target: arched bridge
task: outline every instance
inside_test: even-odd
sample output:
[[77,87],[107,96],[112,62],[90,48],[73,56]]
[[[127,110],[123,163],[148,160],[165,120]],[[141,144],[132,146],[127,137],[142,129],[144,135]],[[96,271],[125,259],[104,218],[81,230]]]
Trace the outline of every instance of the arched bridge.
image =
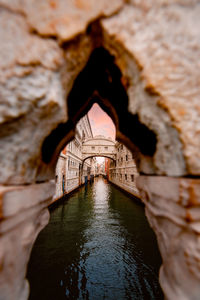
[[88,158],[98,156],[108,157],[109,158],[115,160],[116,156],[116,152],[115,141],[109,138],[105,138],[104,136],[97,136],[95,137],[86,139],[83,143],[82,146],[82,158],[83,162]]

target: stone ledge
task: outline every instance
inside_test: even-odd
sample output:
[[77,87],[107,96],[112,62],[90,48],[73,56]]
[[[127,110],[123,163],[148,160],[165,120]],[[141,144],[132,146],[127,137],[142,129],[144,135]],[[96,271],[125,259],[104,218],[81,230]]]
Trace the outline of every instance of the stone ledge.
[[161,196],[168,200],[176,202],[181,205],[185,207],[191,207],[200,205],[200,178],[195,179],[180,177],[153,176],[139,176],[137,179],[137,185],[138,189],[145,191],[150,195]]
[[166,299],[174,300],[178,299],[187,300],[199,300],[200,290],[199,282],[200,278],[200,192],[200,179],[163,177],[157,176],[141,176],[137,178],[137,186],[140,191],[142,200],[145,204],[145,212],[149,222],[156,233],[159,247],[163,261],[160,271],[159,280],[165,295]]
[[51,202],[51,198],[53,197],[55,190],[55,183],[52,181],[48,181],[48,182],[36,184],[19,186],[6,186],[0,185],[0,220],[8,218],[22,212],[23,211],[33,207],[45,201]]

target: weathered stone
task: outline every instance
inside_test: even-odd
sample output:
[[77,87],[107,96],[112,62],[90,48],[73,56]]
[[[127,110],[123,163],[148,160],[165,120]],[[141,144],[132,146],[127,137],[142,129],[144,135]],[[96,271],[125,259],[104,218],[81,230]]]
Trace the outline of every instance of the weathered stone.
[[60,70],[63,63],[63,54],[55,42],[49,39],[44,40],[30,33],[27,25],[23,17],[19,15],[15,15],[5,10],[0,10],[0,36],[1,40],[0,53],[1,60],[0,65],[0,114],[1,130],[0,135],[1,139],[0,154],[1,160],[0,183],[15,183],[32,182],[34,179],[43,140],[59,122],[66,119],[66,107],[60,75]]
[[[17,184],[34,182],[36,180],[45,180],[52,178],[55,166],[51,167],[45,165],[42,160],[41,150],[44,139],[58,124],[67,120],[67,114],[66,97],[70,90],[74,79],[86,62],[91,51],[92,45],[89,38],[79,38],[73,46],[66,47],[66,53],[58,47],[57,43],[50,39],[43,39],[29,32],[29,28],[23,16],[14,14],[5,10],[0,10],[0,36],[1,40],[0,53],[1,60],[0,65],[0,120],[1,126],[0,139],[0,156],[1,160],[0,179],[1,183]],[[81,55],[79,54],[81,49],[83,50]]]
[[29,290],[29,286],[27,280],[25,280],[27,265],[33,244],[38,234],[48,222],[49,218],[49,213],[46,207],[50,203],[55,190],[55,186],[54,182],[49,182],[47,183],[14,187],[0,187],[1,210],[0,235],[0,285],[0,300],[11,300],[15,299],[24,300],[28,298]]
[[186,174],[200,174],[200,155],[199,151],[200,143],[199,125],[200,115],[200,103],[198,97],[200,90],[200,77],[198,64],[200,53],[199,26],[200,28],[200,6],[199,1],[144,1],[132,1],[132,5],[126,5],[119,13],[112,17],[102,21],[105,43],[105,47],[116,56],[116,62],[128,82],[129,106],[129,111],[134,114],[138,114],[140,121],[145,124],[156,133],[158,139],[156,152],[151,160],[142,159],[140,168],[145,173],[179,176]]
[[99,1],[91,0],[77,0],[73,1],[57,0],[50,0],[52,1],[45,0],[41,1],[28,0],[30,1],[22,0],[15,1],[11,0],[1,0],[0,3],[3,6],[16,11],[21,12],[26,15],[28,22],[32,29],[36,30],[40,35],[47,36],[57,36],[60,40],[65,41],[69,40],[81,33],[84,33],[89,23],[99,18],[104,16],[108,16],[114,13],[119,10],[122,6],[124,0],[109,0],[111,1],[103,0]]
[[175,178],[146,176],[139,176],[137,179],[137,186],[140,191],[140,194],[145,205],[145,212],[150,223],[156,234],[163,261],[160,271],[160,283],[167,299],[173,300],[178,299],[188,300],[189,299],[195,300],[199,299],[200,291],[199,281],[200,279],[200,219],[200,179]]
[[[182,176],[187,174],[200,175],[200,103],[198,98],[200,91],[199,72],[200,41],[199,37],[200,19],[200,0],[130,0],[123,4],[122,0],[102,1],[86,0],[70,1],[50,1],[0,0],[0,127],[0,184],[21,184],[47,180],[53,176],[56,159],[61,146],[74,136],[72,132],[59,144],[50,163],[45,164],[42,155],[42,147],[45,139],[58,125],[68,120],[67,97],[79,72],[84,68],[93,49],[99,45],[105,47],[115,58],[116,64],[122,73],[121,83],[126,89],[129,97],[128,112],[138,116],[139,121],[155,133],[157,138],[156,150],[153,156],[141,155],[139,170],[147,174],[156,174],[172,176]],[[199,256],[200,211],[199,202],[200,196],[198,180],[154,177],[140,177],[139,188],[143,194],[148,218],[157,235],[163,260],[163,265],[160,275],[161,284],[168,299],[199,299],[199,281],[200,277]],[[25,201],[25,195],[30,187],[23,188],[0,188],[4,195],[0,200],[0,231],[1,235],[0,262],[1,262],[0,299],[26,299],[28,291],[28,285],[24,283],[25,271],[32,245],[37,234],[47,222],[48,217],[45,208],[49,202],[41,199],[38,192]],[[98,37],[86,30],[89,24],[105,16],[110,16],[99,23],[95,23]],[[36,185],[46,192],[46,185]],[[122,137],[124,133],[118,132],[118,138]],[[121,117],[120,112],[116,119]]]
[[[200,170],[199,160],[199,102],[197,98],[199,91],[197,62],[200,51],[198,36],[198,20],[199,5],[194,1],[188,1],[184,5],[180,0],[175,3],[157,2],[132,1],[130,5],[125,5],[123,10],[114,16],[106,19],[102,22],[103,38],[101,42],[116,58],[116,62],[123,74],[122,84],[126,84],[129,97],[129,112],[139,115],[139,120],[156,133],[157,139],[156,151],[153,157],[141,156],[140,170],[147,174],[160,174],[178,176],[186,174],[199,174]],[[79,11],[75,9],[76,4],[67,4],[64,9],[64,2],[45,2],[41,4],[24,1],[1,1],[2,8],[0,14],[1,41],[0,54],[2,58],[0,64],[0,87],[1,103],[0,107],[1,135],[0,157],[3,157],[0,173],[0,182],[18,184],[46,180],[52,177],[56,159],[57,151],[50,165],[45,165],[42,160],[41,148],[44,140],[57,125],[67,120],[67,109],[65,100],[71,89],[77,74],[82,70],[95,46],[95,38],[85,35],[81,35],[74,41],[65,45],[61,48],[56,41],[49,38],[44,38],[32,32],[34,20],[38,19],[36,31],[40,31],[39,27],[43,28],[40,33],[45,35],[58,34],[59,38],[63,38],[56,26],[54,32],[48,31],[52,27],[48,25],[55,19],[60,23],[62,14],[67,9],[72,12],[71,16]],[[103,1],[95,7],[94,11],[90,10],[83,13],[84,25],[80,31],[84,32],[86,24],[91,16],[107,15],[113,12],[121,6],[121,2],[113,1],[106,5]],[[65,22],[61,25],[64,38],[67,40]],[[186,33],[184,27],[186,15],[188,27]],[[80,34],[79,30],[77,25],[77,31],[70,36]],[[87,2],[89,6],[94,7],[94,2]],[[31,7],[31,16],[28,15]],[[158,27],[155,20],[160,23]],[[34,129],[37,123],[37,131]],[[83,0],[82,5],[86,5]]]

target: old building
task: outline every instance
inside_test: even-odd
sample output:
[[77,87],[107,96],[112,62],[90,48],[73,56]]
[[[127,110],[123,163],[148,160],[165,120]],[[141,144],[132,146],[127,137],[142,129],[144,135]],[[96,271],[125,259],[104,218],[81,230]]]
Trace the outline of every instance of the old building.
[[139,191],[138,190],[136,186],[136,179],[138,176],[137,168],[135,162],[133,154],[122,144],[118,142],[116,142],[116,160],[110,160],[110,162],[109,167],[105,168],[109,170],[109,172],[107,172],[109,181],[113,183],[121,188],[126,191],[135,196],[140,197]]
[[56,168],[56,173],[55,177],[56,183],[56,192],[54,197],[54,201],[57,199],[79,187],[85,180],[86,175],[89,180],[89,176],[94,174],[95,170],[94,164],[95,160],[92,158],[86,159],[82,167],[82,145],[85,139],[93,137],[92,131],[89,119],[86,114],[83,118],[81,118],[76,127],[76,131],[75,138],[69,143],[67,145],[61,152],[59,156]]

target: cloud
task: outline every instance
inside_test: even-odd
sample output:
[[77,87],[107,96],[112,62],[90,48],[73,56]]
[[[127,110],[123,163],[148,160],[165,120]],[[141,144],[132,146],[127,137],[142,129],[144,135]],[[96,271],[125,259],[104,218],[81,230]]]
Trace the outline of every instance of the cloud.
[[91,125],[94,137],[96,135],[103,135],[106,137],[110,137],[114,139],[115,139],[116,129],[115,131],[115,126],[113,122],[109,116],[101,109],[99,105],[95,103],[92,107],[88,113],[88,115]]

